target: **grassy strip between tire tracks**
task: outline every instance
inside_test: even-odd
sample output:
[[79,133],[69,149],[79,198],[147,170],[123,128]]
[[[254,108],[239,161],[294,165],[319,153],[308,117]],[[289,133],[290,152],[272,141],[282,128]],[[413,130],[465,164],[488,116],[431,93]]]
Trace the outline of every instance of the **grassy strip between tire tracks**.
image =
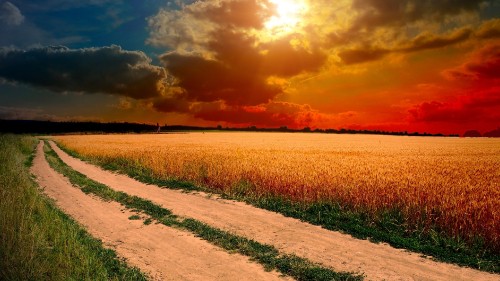
[[[331,202],[304,204],[290,201],[285,198],[253,196],[251,192],[251,183],[242,182],[234,185],[230,194],[220,194],[224,198],[243,201],[257,207],[280,213],[286,216],[296,218],[309,223],[321,226],[328,230],[342,231],[360,239],[369,239],[374,242],[385,242],[396,248],[402,248],[426,255],[432,256],[435,260],[452,263],[494,273],[500,273],[500,254],[493,251],[487,247],[479,240],[473,244],[467,243],[458,238],[448,237],[437,229],[408,231],[404,226],[404,221],[401,215],[397,210],[389,211],[376,221],[362,213],[351,211],[347,208]],[[187,191],[199,191],[214,193],[214,190],[207,187],[199,186],[194,183],[173,178],[167,179],[156,176],[152,171],[126,159],[100,160],[82,156],[58,143],[58,145],[62,150],[74,157],[88,161],[105,169],[122,173],[142,182],[159,186],[164,188],[177,189]]]
[[210,226],[194,219],[188,218],[180,218],[167,209],[161,207],[147,200],[121,192],[115,191],[105,185],[94,181],[67,166],[47,144],[46,146],[46,156],[50,164],[55,170],[69,178],[72,183],[79,186],[83,192],[94,194],[105,200],[110,200],[118,202],[127,208],[136,210],[142,212],[161,223],[167,226],[171,226],[189,231],[203,239],[230,252],[236,252],[248,256],[253,260],[261,264],[268,270],[276,269],[283,274],[293,277],[298,280],[363,280],[362,276],[343,272],[339,273],[303,258],[298,257],[294,255],[282,254],[272,246],[262,244],[252,240],[244,238]]
[[30,175],[29,169],[33,159],[33,152],[37,142],[35,138],[27,136],[0,135],[0,208],[0,280],[148,280],[138,269],[128,267],[125,262],[119,260],[115,252],[111,250],[103,248],[101,241],[95,239],[73,220],[57,208],[50,199],[43,195]]

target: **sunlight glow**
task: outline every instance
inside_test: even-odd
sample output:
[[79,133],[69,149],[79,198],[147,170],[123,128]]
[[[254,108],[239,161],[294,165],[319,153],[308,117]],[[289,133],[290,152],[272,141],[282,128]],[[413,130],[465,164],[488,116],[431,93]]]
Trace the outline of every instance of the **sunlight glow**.
[[300,23],[304,14],[307,10],[307,6],[304,0],[270,0],[270,2],[274,4],[276,12],[265,24],[265,27],[274,37],[281,36],[288,34],[294,31]]

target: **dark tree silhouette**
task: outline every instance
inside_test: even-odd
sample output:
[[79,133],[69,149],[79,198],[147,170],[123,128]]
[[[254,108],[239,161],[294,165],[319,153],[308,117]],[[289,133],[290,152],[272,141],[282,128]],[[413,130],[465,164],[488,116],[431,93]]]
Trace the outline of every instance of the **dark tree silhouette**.
[[465,132],[463,136],[466,137],[480,137],[482,136],[480,132],[476,130],[469,130]]
[[495,130],[490,131],[483,134],[485,135],[483,135],[484,137],[499,138],[500,136],[500,127]]

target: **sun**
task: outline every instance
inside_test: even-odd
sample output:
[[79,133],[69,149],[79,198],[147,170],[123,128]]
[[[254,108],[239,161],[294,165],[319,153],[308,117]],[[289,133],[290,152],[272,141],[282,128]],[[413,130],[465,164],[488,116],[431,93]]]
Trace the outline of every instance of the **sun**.
[[274,5],[275,9],[275,13],[270,18],[264,25],[267,30],[272,35],[276,37],[282,36],[290,33],[294,31],[300,24],[303,16],[307,10],[307,6],[304,0],[269,0]]

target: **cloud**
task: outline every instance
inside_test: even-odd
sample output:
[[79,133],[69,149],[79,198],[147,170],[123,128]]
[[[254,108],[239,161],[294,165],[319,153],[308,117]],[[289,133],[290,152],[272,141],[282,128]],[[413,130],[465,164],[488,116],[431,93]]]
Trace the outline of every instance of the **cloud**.
[[362,63],[370,61],[378,60],[382,58],[391,52],[391,50],[366,47],[366,48],[353,49],[349,49],[345,50],[339,52],[338,55],[346,65]]
[[321,118],[321,114],[314,110],[308,105],[302,105],[285,102],[274,102],[253,106],[228,106],[221,102],[215,102],[211,103],[201,103],[193,105],[191,109],[195,117],[208,121],[225,122],[235,125],[242,126],[274,127],[287,126],[291,128],[302,128],[310,125]]
[[441,48],[457,44],[466,41],[473,35],[473,31],[468,28],[463,28],[450,33],[451,34],[438,35],[430,33],[423,33],[408,41],[403,42],[401,45],[392,49],[376,48],[368,46],[364,46],[351,49],[345,49],[340,51],[338,55],[346,65],[355,64],[379,60],[390,54],[401,53],[409,53],[433,49]]
[[190,111],[191,107],[191,103],[190,103],[182,97],[177,97],[173,96],[175,97],[163,97],[155,99],[152,103],[152,107],[156,110],[162,112],[171,112],[186,113]]
[[283,92],[282,86],[271,82],[273,77],[282,77],[286,78],[303,73],[318,71],[327,60],[327,56],[318,45],[301,43],[304,39],[303,35],[295,33],[272,40],[264,40],[254,31],[263,29],[265,22],[272,14],[274,8],[269,2],[252,0],[244,1],[223,0],[219,1],[201,1],[187,5],[181,10],[162,10],[148,21],[151,33],[148,43],[175,49],[160,56],[169,74],[176,78],[172,86],[181,87],[184,91],[184,98],[191,102],[210,102],[223,101],[230,106],[241,106],[256,105],[269,102]]
[[336,30],[329,34],[330,44],[343,63],[350,65],[380,60],[391,54],[404,54],[446,47],[473,40],[477,41],[500,36],[500,25],[498,19],[482,22],[478,27],[479,12],[483,9],[488,9],[493,0],[458,1],[402,0],[354,0],[349,9],[344,9],[344,13],[348,13],[354,15],[344,20],[343,29]]
[[[321,114],[306,104],[297,104],[288,102],[272,101],[255,105],[228,105],[225,101],[221,100],[208,102],[188,102],[187,100],[177,97],[165,97],[154,100],[153,104],[153,108],[160,112],[185,113],[189,114],[199,119],[216,122],[224,122],[228,124],[239,126],[246,126],[273,127],[288,126],[292,128],[301,128],[323,121],[327,118],[325,114]],[[354,117],[354,113],[349,113],[349,116],[342,116],[346,118]]]
[[148,18],[148,24],[150,33],[146,43],[159,47],[164,47],[176,50],[180,52],[183,51],[189,52],[198,51],[207,43],[209,35],[215,28],[213,23],[199,17],[195,17],[193,10],[203,9],[207,2],[197,2],[186,6],[181,10],[172,10],[162,9],[154,16]]
[[430,49],[440,48],[456,44],[464,41],[470,38],[472,30],[468,28],[464,28],[455,31],[450,34],[442,35],[437,35],[428,33],[424,33],[419,35],[406,44],[408,45],[401,48],[400,51],[407,52],[412,52]]
[[137,99],[142,99],[161,96],[163,89],[163,81],[165,74],[163,68],[151,65],[151,59],[139,51],[124,51],[119,46],[113,45],[108,47],[76,49],[72,49],[62,46],[54,46],[35,48],[26,50],[14,49],[0,49],[0,76],[8,81],[23,83],[59,92],[104,93],[125,96]]
[[241,65],[241,67],[231,65],[227,65],[222,62],[191,55],[181,55],[177,53],[170,53],[161,57],[170,74],[174,76],[178,79],[178,85],[184,89],[186,98],[192,101],[201,101],[206,102],[223,100],[232,105],[242,105],[257,104],[266,102],[282,91],[278,88],[266,83],[266,77],[252,71],[252,65]]
[[189,12],[193,14],[194,17],[203,19],[226,26],[232,27],[251,28],[262,28],[265,20],[272,16],[272,5],[269,1],[249,0],[244,1],[223,1],[215,2],[214,5],[207,5],[203,8],[189,9]]
[[378,27],[389,26],[402,26],[414,23],[420,20],[442,21],[446,16],[455,15],[467,12],[479,11],[482,3],[493,1],[479,0],[448,0],[444,1],[426,0],[354,0],[351,7],[358,12],[358,16],[351,26],[351,31],[359,31],[364,29],[371,30]]
[[[147,43],[166,50],[159,58],[171,80],[166,90],[175,89],[175,94],[168,94],[151,102],[152,108],[161,112],[187,113],[199,119],[214,122],[225,122],[242,125],[302,127],[314,124],[339,124],[347,122],[359,122],[366,116],[358,113],[334,114],[321,113],[307,106],[291,103],[288,107],[281,100],[293,100],[299,93],[299,86],[291,82],[295,79],[303,80],[321,73],[327,75],[353,71],[351,65],[380,60],[392,54],[398,54],[402,59],[406,54],[460,45],[464,42],[474,42],[491,37],[496,27],[495,22],[479,26],[478,17],[484,4],[492,1],[458,0],[449,1],[383,0],[312,1],[306,0],[308,9],[302,14],[298,25],[283,33],[276,33],[267,27],[266,22],[272,17],[276,7],[267,0],[209,0],[201,1],[178,2],[179,9],[163,9],[148,19],[150,35]],[[406,107],[398,116],[407,114]]]
[[500,122],[500,114],[498,110],[500,107],[500,95],[498,95],[500,88],[496,87],[463,95],[453,100],[445,101],[432,101],[419,104],[410,109],[409,112],[411,121],[418,122],[447,122],[455,124],[477,122],[489,122],[496,123]]
[[469,59],[469,61],[458,67],[444,71],[443,75],[450,80],[471,79],[481,80],[488,79],[500,79],[500,43],[492,43],[486,45],[473,53]]
[[500,36],[500,19],[493,19],[483,23],[480,28],[476,31],[475,36],[479,38],[489,39],[490,38],[499,38]]
[[7,1],[0,4],[0,22],[4,22],[3,23],[8,25],[15,26],[22,24],[25,18],[22,14],[20,10],[15,5],[10,2]]

